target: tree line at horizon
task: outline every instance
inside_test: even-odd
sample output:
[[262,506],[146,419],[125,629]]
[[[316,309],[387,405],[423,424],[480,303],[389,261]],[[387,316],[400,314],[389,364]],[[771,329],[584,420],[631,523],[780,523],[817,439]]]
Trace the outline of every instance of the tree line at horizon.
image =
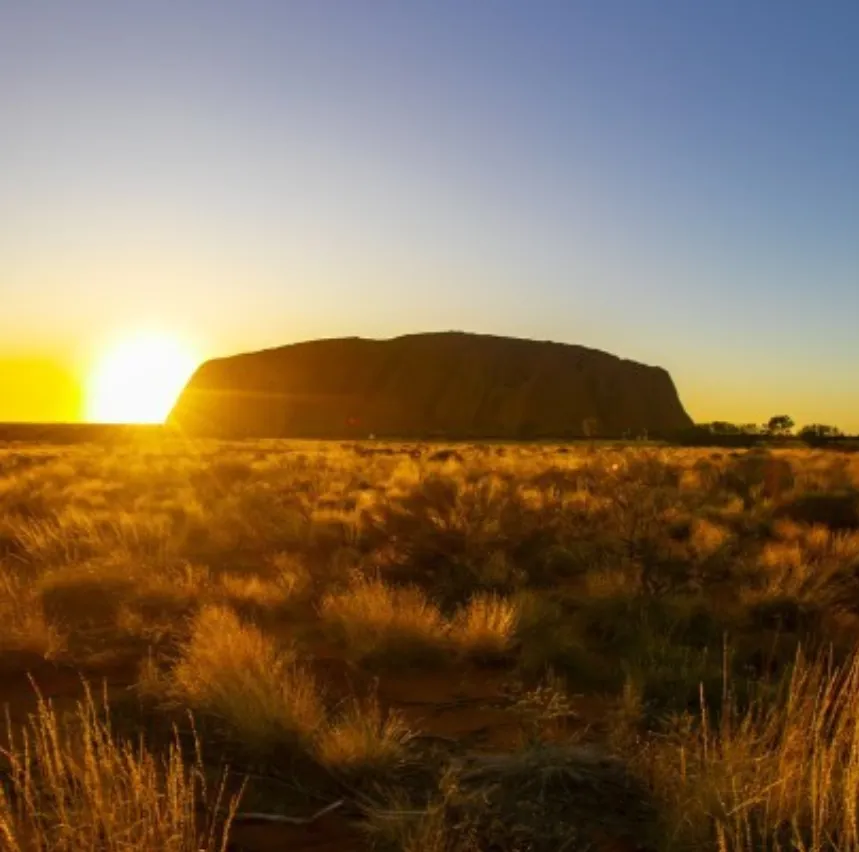
[[810,446],[822,446],[833,442],[851,440],[859,436],[850,436],[834,425],[818,423],[807,424],[796,430],[796,423],[790,415],[782,414],[772,416],[763,424],[749,423],[737,424],[726,421],[716,421],[696,424],[682,435],[689,440],[712,438],[722,440],[744,442],[753,442],[765,439],[770,440],[783,440],[794,438],[802,441]]

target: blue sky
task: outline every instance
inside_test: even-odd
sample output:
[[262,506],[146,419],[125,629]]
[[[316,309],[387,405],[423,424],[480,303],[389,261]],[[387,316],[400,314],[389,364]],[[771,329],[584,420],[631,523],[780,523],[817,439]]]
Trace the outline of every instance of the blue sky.
[[47,359],[76,372],[100,341],[146,322],[189,339],[204,357],[323,336],[380,336],[452,328],[586,344],[669,369],[693,418],[759,421],[781,411],[859,431],[859,2],[783,0],[527,0],[354,0],[206,2],[1,0],[0,23],[0,380],[24,360]]

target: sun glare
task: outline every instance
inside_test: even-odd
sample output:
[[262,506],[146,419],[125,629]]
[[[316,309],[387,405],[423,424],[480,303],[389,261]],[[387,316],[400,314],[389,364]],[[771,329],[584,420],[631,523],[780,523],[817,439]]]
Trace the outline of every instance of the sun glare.
[[165,420],[176,399],[197,365],[197,361],[190,349],[174,338],[160,334],[142,334],[124,340],[111,348],[100,358],[90,378],[87,395],[87,419],[92,422],[111,423],[159,423]]

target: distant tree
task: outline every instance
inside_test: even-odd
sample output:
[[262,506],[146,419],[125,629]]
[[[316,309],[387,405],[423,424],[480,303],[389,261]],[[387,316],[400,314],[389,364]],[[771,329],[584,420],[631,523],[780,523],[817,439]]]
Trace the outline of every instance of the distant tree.
[[741,434],[748,435],[759,435],[761,430],[759,424],[751,423],[747,423],[745,424],[741,424],[738,428]]
[[770,418],[764,428],[767,434],[771,436],[789,436],[795,424],[792,418],[788,415],[777,415]]
[[743,448],[757,445],[761,439],[758,432],[747,432],[744,427],[740,427],[724,422],[716,422],[697,424],[669,435],[671,441],[682,446],[702,446]]
[[710,424],[710,428],[713,433],[721,435],[728,435],[739,434],[740,430],[738,426],[729,422],[723,421],[714,421]]
[[811,446],[819,446],[835,439],[844,437],[843,432],[834,426],[823,424],[810,424],[803,427],[798,433],[798,437]]
[[823,424],[810,424],[803,427],[799,433],[800,437],[809,435],[813,435],[819,437],[828,438],[843,437],[843,432],[835,426]]

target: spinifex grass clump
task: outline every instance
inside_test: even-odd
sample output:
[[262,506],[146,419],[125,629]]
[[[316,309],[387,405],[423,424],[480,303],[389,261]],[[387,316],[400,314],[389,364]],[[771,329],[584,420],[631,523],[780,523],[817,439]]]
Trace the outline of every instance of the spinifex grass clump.
[[355,577],[347,589],[337,592],[331,592],[322,599],[319,614],[346,646],[349,654],[361,659],[379,659],[390,663],[437,659],[449,649],[447,633],[448,626],[440,611],[417,586],[397,587],[386,584],[379,578]]
[[461,653],[479,659],[491,659],[501,657],[511,650],[519,620],[519,609],[515,603],[494,594],[478,594],[471,598],[467,605],[455,614],[450,628],[450,639]]
[[352,774],[379,775],[395,769],[405,758],[407,745],[412,735],[411,731],[402,716],[397,711],[384,714],[377,699],[373,698],[364,702],[351,700],[320,734],[317,749],[317,754],[322,763],[332,769]]
[[309,748],[325,716],[321,694],[311,673],[295,662],[292,655],[254,625],[242,622],[232,609],[220,606],[207,606],[197,615],[192,625],[190,637],[181,648],[179,659],[169,675],[168,689],[174,698],[196,710],[220,721],[229,734],[249,747],[264,749],[279,745]]

